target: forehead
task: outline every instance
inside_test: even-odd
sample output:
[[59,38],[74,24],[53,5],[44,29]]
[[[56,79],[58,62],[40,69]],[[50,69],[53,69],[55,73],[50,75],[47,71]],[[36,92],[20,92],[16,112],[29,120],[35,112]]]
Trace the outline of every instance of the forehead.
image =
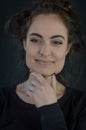
[[28,30],[28,34],[31,33],[35,33],[33,32],[38,33],[42,34],[40,35],[46,35],[44,36],[48,35],[46,36],[50,35],[54,35],[57,34],[67,36],[68,30],[67,28],[60,17],[58,15],[50,14],[41,14],[43,15],[39,15],[33,18],[32,23]]

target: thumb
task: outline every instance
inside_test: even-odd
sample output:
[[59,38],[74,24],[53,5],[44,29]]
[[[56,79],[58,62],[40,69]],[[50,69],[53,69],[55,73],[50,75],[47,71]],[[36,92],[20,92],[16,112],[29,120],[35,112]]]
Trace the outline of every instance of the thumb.
[[51,78],[51,82],[52,88],[54,88],[56,91],[56,78],[54,73]]
[[51,76],[46,76],[43,78],[45,78],[47,82],[51,85]]

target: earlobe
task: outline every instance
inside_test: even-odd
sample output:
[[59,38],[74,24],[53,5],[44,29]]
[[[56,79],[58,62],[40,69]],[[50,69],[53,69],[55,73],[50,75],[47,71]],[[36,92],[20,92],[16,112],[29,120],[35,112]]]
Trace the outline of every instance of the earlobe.
[[68,44],[66,55],[70,52],[71,48],[71,44]]
[[23,40],[23,45],[25,52],[26,50],[26,42],[27,41]]

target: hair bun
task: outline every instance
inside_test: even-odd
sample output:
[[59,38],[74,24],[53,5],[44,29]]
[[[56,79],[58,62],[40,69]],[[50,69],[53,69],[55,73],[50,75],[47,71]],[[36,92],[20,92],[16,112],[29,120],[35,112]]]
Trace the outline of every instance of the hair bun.
[[68,10],[71,8],[72,8],[72,4],[71,0],[34,0],[34,6],[36,7],[40,7],[38,8],[47,6],[50,7],[48,6],[53,7],[59,6],[60,7],[61,7],[67,11]]

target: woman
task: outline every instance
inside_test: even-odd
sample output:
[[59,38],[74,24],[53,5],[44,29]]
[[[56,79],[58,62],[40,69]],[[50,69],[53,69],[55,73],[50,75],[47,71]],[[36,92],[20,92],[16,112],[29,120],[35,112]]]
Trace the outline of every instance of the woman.
[[23,45],[25,51],[26,63],[30,73],[28,79],[22,83],[18,84],[14,87],[7,89],[0,90],[0,130],[10,130],[14,129],[27,130],[86,130],[86,96],[85,92],[78,91],[71,88],[69,89],[61,72],[64,71],[68,56],[72,55],[74,53],[82,48],[83,41],[78,18],[73,9],[72,5],[70,1],[60,0],[52,0],[54,1],[46,0],[42,0],[44,1],[39,1],[35,3],[31,9],[28,9],[14,16],[9,22],[8,31],[19,39]]

